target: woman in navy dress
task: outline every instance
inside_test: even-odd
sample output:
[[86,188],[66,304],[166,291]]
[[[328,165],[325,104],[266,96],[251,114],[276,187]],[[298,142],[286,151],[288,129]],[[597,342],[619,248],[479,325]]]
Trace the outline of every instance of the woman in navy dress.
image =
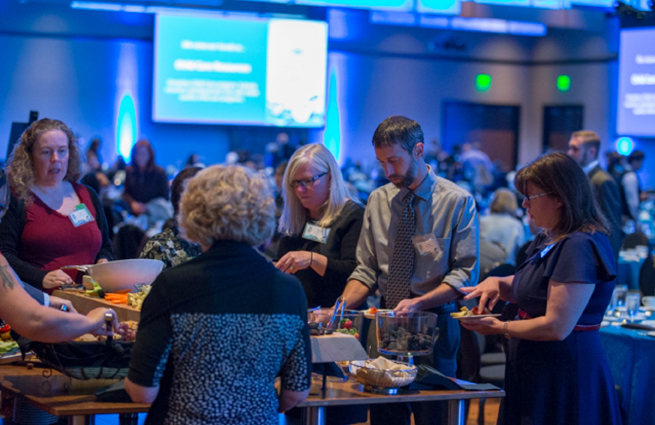
[[488,303],[491,309],[499,299],[519,304],[517,320],[505,322],[490,317],[461,323],[468,329],[485,334],[503,334],[509,340],[505,382],[506,396],[499,423],[507,425],[548,425],[558,424],[612,425],[621,423],[617,398],[606,355],[600,340],[598,329],[615,285],[615,263],[604,219],[598,209],[587,177],[579,166],[566,154],[554,153],[542,157],[518,172],[515,185],[525,196],[523,204],[535,224],[543,229],[528,249],[528,258],[517,270],[514,276],[489,278],[475,287],[463,288],[467,299],[480,297],[480,308]]

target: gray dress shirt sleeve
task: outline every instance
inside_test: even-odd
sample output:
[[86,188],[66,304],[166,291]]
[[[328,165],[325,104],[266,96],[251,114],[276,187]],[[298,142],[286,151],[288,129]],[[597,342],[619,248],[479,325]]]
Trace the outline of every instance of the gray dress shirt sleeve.
[[477,212],[475,202],[472,196],[467,197],[463,207],[459,212],[459,216],[457,220],[456,229],[452,234],[451,245],[450,271],[444,277],[442,282],[447,284],[458,290],[465,286],[472,286],[478,284],[479,272],[478,252],[479,250],[479,233]]

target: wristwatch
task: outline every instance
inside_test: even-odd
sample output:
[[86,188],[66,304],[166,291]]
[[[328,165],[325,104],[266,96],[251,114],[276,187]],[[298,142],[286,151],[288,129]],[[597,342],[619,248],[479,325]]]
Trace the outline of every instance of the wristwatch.
[[509,321],[507,321],[504,323],[503,330],[503,336],[507,339],[511,339],[511,337],[509,333],[508,328]]

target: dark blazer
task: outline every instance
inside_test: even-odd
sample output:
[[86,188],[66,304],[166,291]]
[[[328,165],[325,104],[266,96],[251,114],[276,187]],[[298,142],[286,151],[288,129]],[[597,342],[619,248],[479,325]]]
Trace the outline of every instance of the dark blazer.
[[621,197],[619,187],[614,179],[598,165],[590,171],[588,175],[598,203],[602,212],[607,219],[610,231],[609,238],[615,258],[618,259],[618,255],[623,242],[624,236],[621,226]]

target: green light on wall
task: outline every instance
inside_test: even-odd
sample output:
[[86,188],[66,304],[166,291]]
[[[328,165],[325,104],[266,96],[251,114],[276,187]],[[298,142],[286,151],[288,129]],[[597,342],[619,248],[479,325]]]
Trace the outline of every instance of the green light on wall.
[[571,80],[569,76],[567,75],[559,75],[557,79],[557,87],[559,91],[565,92],[569,91],[571,86]]
[[479,91],[486,91],[490,89],[492,83],[492,79],[490,75],[486,74],[478,74],[475,81],[476,89]]

